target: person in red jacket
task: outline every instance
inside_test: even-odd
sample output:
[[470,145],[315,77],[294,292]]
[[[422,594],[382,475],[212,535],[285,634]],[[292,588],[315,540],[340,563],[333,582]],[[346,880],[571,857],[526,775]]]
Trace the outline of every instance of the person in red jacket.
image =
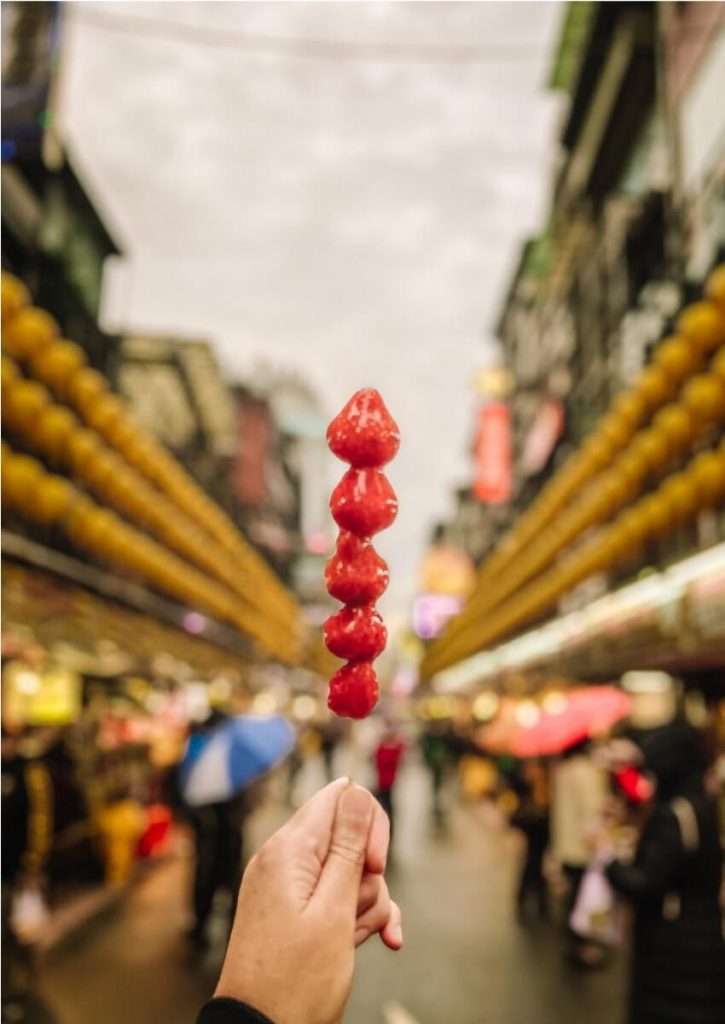
[[388,815],[392,832],[394,821],[393,791],[400,766],[404,756],[406,748],[404,740],[394,727],[389,726],[384,733],[375,751],[374,758],[377,777],[377,783],[376,796],[379,802]]

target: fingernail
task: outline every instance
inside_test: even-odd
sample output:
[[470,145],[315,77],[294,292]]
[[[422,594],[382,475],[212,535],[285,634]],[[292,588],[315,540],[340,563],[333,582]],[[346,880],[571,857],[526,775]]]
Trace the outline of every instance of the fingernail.
[[338,785],[344,783],[345,785],[349,785],[351,779],[347,776],[343,775],[334,780],[333,785]]
[[343,815],[348,819],[362,819],[367,820],[371,817],[372,805],[372,799],[370,794],[367,790],[360,786],[352,784],[341,794],[339,808]]
[[403,944],[403,936],[402,927],[397,924],[392,926],[392,938],[394,942],[400,946],[404,945]]

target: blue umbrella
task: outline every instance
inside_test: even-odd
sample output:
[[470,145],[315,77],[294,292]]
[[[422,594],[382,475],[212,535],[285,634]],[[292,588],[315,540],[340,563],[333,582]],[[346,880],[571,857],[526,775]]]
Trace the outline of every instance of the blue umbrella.
[[291,751],[295,744],[295,731],[289,722],[281,716],[258,717],[238,716],[205,733],[193,735],[190,739],[180,767],[180,780],[183,797],[189,806],[199,806],[228,800],[252,781],[271,769]]

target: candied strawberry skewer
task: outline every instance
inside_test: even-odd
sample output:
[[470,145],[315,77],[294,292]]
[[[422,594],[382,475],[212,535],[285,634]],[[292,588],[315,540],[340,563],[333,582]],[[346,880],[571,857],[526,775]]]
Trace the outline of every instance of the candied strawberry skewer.
[[345,603],[345,607],[328,619],[324,626],[324,638],[329,651],[348,662],[331,678],[328,705],[336,714],[354,718],[364,718],[377,704],[379,688],[372,662],[385,648],[387,631],[374,603],[387,587],[389,576],[388,567],[372,546],[371,536],[390,525],[397,515],[398,503],[394,490],[380,468],[393,458],[400,446],[399,430],[376,389],[363,389],[354,395],[330,424],[327,433],[329,447],[337,456],[351,465],[332,493],[330,506],[333,517],[341,529],[335,553],[328,563],[325,573],[328,593]]

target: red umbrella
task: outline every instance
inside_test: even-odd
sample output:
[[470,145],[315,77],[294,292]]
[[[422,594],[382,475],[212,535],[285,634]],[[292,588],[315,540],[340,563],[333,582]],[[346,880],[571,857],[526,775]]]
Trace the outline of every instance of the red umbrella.
[[576,743],[607,732],[620,720],[629,713],[632,698],[614,686],[594,686],[579,688],[558,694],[551,694],[544,698],[538,718],[529,725],[521,725],[512,738],[511,753],[516,757],[525,758],[558,754]]

